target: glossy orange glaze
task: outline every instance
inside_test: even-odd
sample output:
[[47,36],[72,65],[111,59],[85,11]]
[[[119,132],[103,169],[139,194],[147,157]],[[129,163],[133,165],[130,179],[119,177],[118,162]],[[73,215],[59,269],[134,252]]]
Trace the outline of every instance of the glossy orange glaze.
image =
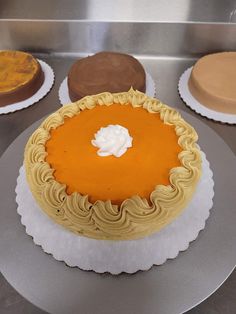
[[19,51],[0,51],[0,92],[4,93],[8,92],[13,91],[21,86],[25,85],[33,79],[39,70],[39,65],[37,61],[34,57],[27,53]]
[[[46,144],[46,151],[48,152],[47,161],[55,171],[54,174],[56,180],[67,185],[67,193],[70,194],[76,191],[84,195],[89,195],[89,199],[92,203],[97,200],[110,200],[115,204],[120,204],[123,200],[132,196],[137,195],[149,199],[150,194],[154,189],[156,185],[162,184],[166,185],[169,184],[169,173],[170,169],[181,165],[177,154],[182,150],[177,143],[178,139],[173,126],[165,125],[160,119],[159,114],[151,114],[142,108],[134,108],[130,105],[122,105],[114,104],[110,106],[97,106],[91,110],[84,110],[79,115],[66,119],[63,125],[51,131],[51,137]],[[110,124],[118,124],[125,127],[129,130],[129,134],[133,137],[133,147],[128,149],[126,153],[119,158],[113,156],[101,157],[97,155],[97,148],[90,143],[95,133],[102,127]]]

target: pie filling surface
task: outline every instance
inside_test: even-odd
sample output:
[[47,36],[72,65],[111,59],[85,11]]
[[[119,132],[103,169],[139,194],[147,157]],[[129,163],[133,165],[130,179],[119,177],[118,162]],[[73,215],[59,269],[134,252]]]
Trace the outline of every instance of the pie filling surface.
[[[169,173],[172,168],[180,166],[180,162],[178,158],[178,153],[182,150],[178,143],[178,138],[175,132],[174,126],[167,125],[162,122],[159,115],[153,115],[143,108],[134,108],[130,105],[124,105],[114,104],[110,106],[97,106],[92,110],[84,110],[79,114],[69,119],[65,119],[64,124],[51,131],[51,137],[46,143],[47,161],[55,171],[54,176],[58,182],[66,184],[68,194],[78,192],[84,195],[89,195],[90,202],[111,200],[115,204],[121,204],[122,201],[135,195],[149,199],[151,193],[158,184],[166,185],[170,184],[169,179]],[[124,155],[118,158],[114,156],[110,156],[102,157],[97,155],[97,148],[90,143],[95,134],[100,128],[112,124],[118,124],[126,127],[133,138],[133,144]]]

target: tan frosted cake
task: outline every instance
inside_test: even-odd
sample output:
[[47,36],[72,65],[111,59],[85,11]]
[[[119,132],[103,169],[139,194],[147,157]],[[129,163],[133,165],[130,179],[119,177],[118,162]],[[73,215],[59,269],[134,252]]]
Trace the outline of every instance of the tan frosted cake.
[[123,240],[140,238],[151,234],[161,229],[177,217],[183,210],[191,199],[201,174],[201,160],[199,148],[196,143],[198,138],[196,131],[183,119],[177,111],[163,104],[159,100],[151,98],[140,92],[131,90],[127,92],[112,94],[107,92],[93,96],[88,96],[75,103],[65,106],[49,116],[31,136],[25,148],[24,164],[28,183],[34,197],[41,208],[56,222],[68,229],[80,235],[97,239]]
[[44,79],[44,75],[39,63],[31,54],[20,51],[11,51],[0,51],[0,107],[25,100],[35,94],[39,89],[43,83]]
[[203,105],[213,110],[225,113],[236,114],[236,52],[223,52],[221,53],[209,54],[199,59],[194,66],[192,70],[190,78],[188,84],[191,94]]

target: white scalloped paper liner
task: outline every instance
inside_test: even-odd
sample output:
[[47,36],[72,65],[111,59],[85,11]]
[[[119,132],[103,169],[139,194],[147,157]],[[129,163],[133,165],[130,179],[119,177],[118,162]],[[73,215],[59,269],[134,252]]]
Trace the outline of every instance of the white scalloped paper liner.
[[42,85],[38,91],[32,96],[31,97],[20,102],[19,102],[2,107],[0,107],[0,114],[5,114],[14,112],[28,107],[34,104],[44,97],[51,89],[53,85],[54,81],[54,73],[52,68],[45,62],[41,60],[37,59],[41,66],[42,70],[44,73],[44,81]]
[[46,253],[52,254],[55,259],[60,261],[64,261],[67,265],[72,267],[76,266],[84,270],[92,270],[98,273],[108,272],[112,274],[120,274],[121,272],[134,273],[139,270],[148,270],[154,265],[161,265],[168,259],[173,259],[182,251],[186,250],[189,246],[190,242],[196,239],[200,231],[204,229],[206,220],[208,217],[213,204],[213,200],[214,192],[213,188],[214,184],[212,171],[204,153],[202,151],[203,165],[203,169],[202,176],[192,200],[183,213],[173,222],[158,232],[148,237],[137,240],[115,241],[97,240],[79,236],[67,230],[50,219],[38,206],[34,200],[26,181],[25,172],[23,167],[20,168],[20,173],[17,179],[16,194],[16,201],[18,205],[17,211],[21,218],[21,222],[26,228],[26,233],[33,237],[34,243],[41,246]]
[[[67,81],[67,76],[62,82],[59,88],[58,95],[59,95],[59,99],[61,104],[64,105],[71,103],[73,103],[72,102],[69,95]],[[146,75],[146,89],[145,93],[150,97],[155,97],[156,93],[156,91],[155,84],[153,79],[149,73],[145,71]]]
[[[205,221],[209,215],[209,211],[212,206],[213,190],[213,186],[212,173],[209,167],[209,164],[203,155],[203,175],[197,191],[191,203],[181,217],[182,228],[179,221],[180,217],[170,225],[155,235],[140,240],[126,241],[106,241],[89,239],[78,236],[66,230],[52,221],[39,209],[31,195],[24,176],[24,170],[21,169],[16,190],[17,193],[18,211],[22,218],[22,224],[26,226],[26,232],[33,237],[35,243],[42,246],[45,252],[52,254],[56,259],[64,261],[70,266],[77,266],[85,270],[93,270],[100,273],[108,271],[113,274],[117,274],[123,271],[130,273],[136,272],[138,270],[147,270],[154,264],[159,265],[165,262],[166,258],[173,258],[177,256],[180,251],[186,250],[190,242],[194,240],[205,225]],[[188,208],[192,208],[191,212]]]
[[188,87],[188,81],[191,74],[192,68],[192,67],[185,70],[185,71],[181,76],[178,85],[179,94],[187,106],[188,106],[197,113],[212,120],[230,124],[236,124],[236,115],[234,114],[220,113],[222,112],[215,111],[206,107],[196,100],[191,93]]

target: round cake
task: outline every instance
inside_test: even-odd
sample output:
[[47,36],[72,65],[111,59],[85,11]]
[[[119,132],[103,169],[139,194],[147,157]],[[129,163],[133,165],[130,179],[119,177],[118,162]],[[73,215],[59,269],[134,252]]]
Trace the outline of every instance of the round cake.
[[199,59],[193,67],[190,78],[188,84],[191,94],[203,105],[209,108],[220,112],[227,113],[236,114],[236,70],[236,52],[224,52],[220,53],[210,54]]
[[43,83],[44,79],[44,75],[40,65],[38,61],[30,54],[24,52],[18,51],[0,51],[0,106],[4,106],[25,100],[35,94],[39,89]]
[[144,69],[138,60],[131,56],[126,54],[111,52],[101,52],[91,56],[78,60],[72,66],[68,74],[68,88],[71,101],[76,101],[88,95],[92,95],[104,92],[109,92],[114,93],[128,91],[131,87],[144,93],[146,89],[146,77]]
[[97,239],[121,240],[141,238],[157,231],[169,223],[181,213],[191,199],[201,174],[201,162],[200,151],[196,142],[198,138],[196,131],[186,122],[182,118],[177,111],[163,104],[159,100],[151,98],[140,92],[131,90],[127,92],[112,94],[107,92],[93,96],[88,96],[75,103],[65,106],[49,116],[31,136],[25,148],[24,164],[28,183],[34,197],[39,205],[53,220],[74,232],[81,235]]

